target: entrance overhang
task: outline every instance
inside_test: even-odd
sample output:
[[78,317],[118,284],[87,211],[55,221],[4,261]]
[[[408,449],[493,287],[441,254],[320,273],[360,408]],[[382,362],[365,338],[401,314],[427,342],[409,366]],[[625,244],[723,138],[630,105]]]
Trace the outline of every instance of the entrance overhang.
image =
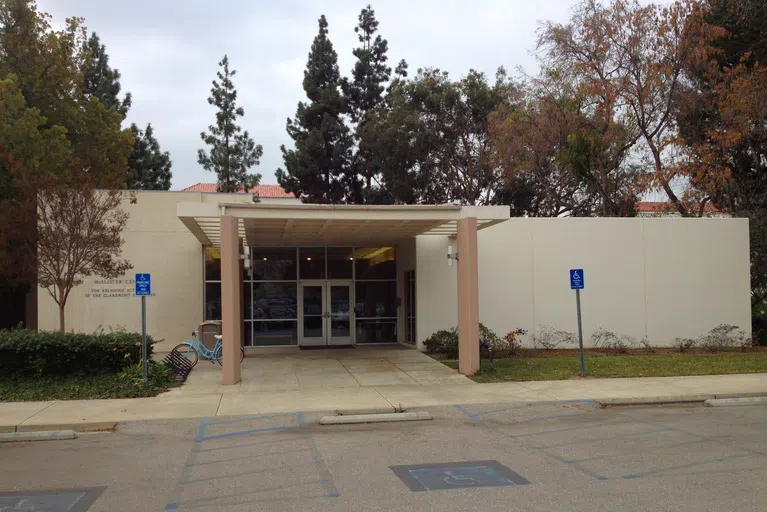
[[509,218],[509,211],[507,206],[416,205],[337,205],[303,204],[299,205],[230,203],[180,203],[177,208],[178,217],[204,246],[221,246],[220,216],[230,216],[238,219],[238,234],[244,244],[254,247],[263,246],[356,246],[393,245],[403,240],[420,235],[457,236],[459,220],[467,218],[477,218],[477,229],[482,229],[504,221]]

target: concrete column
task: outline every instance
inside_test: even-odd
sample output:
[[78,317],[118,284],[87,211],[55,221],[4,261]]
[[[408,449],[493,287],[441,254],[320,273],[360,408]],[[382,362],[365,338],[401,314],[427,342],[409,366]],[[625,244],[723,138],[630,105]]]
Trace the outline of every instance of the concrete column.
[[237,384],[241,380],[239,354],[243,328],[241,307],[242,295],[241,288],[242,284],[239,268],[240,244],[238,224],[238,218],[229,215],[220,217],[221,251],[221,291],[222,303],[223,367],[222,384],[227,385]]
[[458,298],[459,363],[459,372],[465,375],[472,375],[478,371],[480,366],[479,327],[478,298],[478,257],[477,234],[477,218],[469,217],[457,221],[458,282],[457,284]]

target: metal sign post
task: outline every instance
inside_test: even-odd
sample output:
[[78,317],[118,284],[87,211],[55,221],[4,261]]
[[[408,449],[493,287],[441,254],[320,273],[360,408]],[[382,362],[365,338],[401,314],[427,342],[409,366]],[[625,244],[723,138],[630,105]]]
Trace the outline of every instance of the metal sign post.
[[135,295],[141,297],[142,336],[142,358],[143,386],[145,390],[148,385],[148,372],[146,328],[146,296],[151,295],[151,278],[150,274],[136,274],[135,285]]
[[577,322],[578,326],[578,332],[580,356],[580,361],[581,377],[585,377],[585,371],[584,352],[582,330],[582,321],[580,295],[580,290],[584,288],[584,276],[583,269],[570,269],[570,280],[571,288],[576,291]]

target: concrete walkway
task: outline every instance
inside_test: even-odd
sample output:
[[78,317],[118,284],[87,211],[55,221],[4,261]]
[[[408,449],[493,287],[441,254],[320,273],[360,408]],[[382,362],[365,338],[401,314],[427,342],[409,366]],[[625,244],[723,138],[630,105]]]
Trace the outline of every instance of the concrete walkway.
[[254,391],[246,388],[224,392],[198,393],[167,393],[156,398],[67,401],[0,403],[0,432],[39,430],[58,428],[106,428],[109,424],[137,420],[206,417],[304,411],[341,412],[364,411],[392,411],[396,408],[412,409],[422,407],[461,404],[496,403],[524,403],[575,400],[647,402],[687,400],[719,397],[767,395],[767,373],[757,374],[653,378],[599,379],[483,384],[405,384],[386,386],[335,388],[311,388],[280,391]]

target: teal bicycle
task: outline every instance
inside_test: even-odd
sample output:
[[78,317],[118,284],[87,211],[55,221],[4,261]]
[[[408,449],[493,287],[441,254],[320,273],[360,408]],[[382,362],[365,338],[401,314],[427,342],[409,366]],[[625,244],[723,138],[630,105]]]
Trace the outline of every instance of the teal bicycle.
[[[198,329],[192,332],[193,337],[192,341],[180,343],[171,351],[178,354],[186,359],[192,366],[196,365],[200,357],[212,361],[217,361],[221,366],[222,362],[223,346],[222,335],[214,335],[217,341],[212,349],[208,349],[198,338]],[[242,362],[245,356],[244,349],[240,346],[240,362]]]

